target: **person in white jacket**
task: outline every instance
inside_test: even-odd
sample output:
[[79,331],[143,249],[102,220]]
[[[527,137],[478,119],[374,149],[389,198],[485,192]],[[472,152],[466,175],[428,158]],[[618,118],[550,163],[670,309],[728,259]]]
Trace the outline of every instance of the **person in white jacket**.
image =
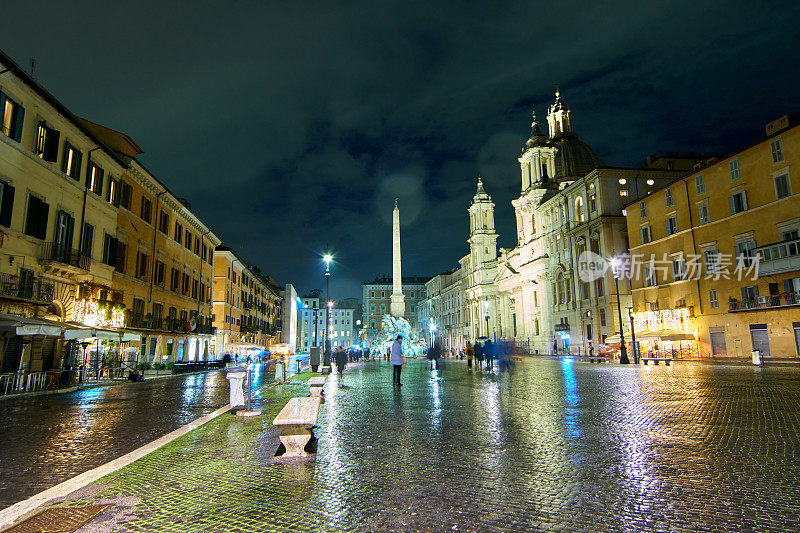
[[393,386],[402,386],[400,379],[403,362],[402,340],[402,336],[398,335],[391,347],[391,359],[390,361],[393,366]]

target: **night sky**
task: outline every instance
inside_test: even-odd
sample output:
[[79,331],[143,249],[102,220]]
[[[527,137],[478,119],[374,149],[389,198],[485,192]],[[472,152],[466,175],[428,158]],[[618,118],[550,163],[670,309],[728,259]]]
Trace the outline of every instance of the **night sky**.
[[224,242],[281,283],[293,282],[301,293],[323,285],[321,255],[328,247],[335,255],[332,299],[361,295],[360,283],[391,272],[391,212],[394,197],[400,197],[404,274],[433,275],[452,268],[467,250],[468,208],[479,173],[494,199],[500,247],[512,247],[516,241],[512,200],[520,191],[518,156],[528,133],[532,109],[543,120],[557,84],[574,114],[576,131],[609,165],[634,166],[655,150],[732,151],[760,138],[765,122],[800,109],[800,47],[798,2],[468,2],[219,2],[208,2],[126,2],[5,2],[0,17],[0,47],[26,69],[36,57],[35,78],[77,115],[130,134],[143,149],[142,162],[178,195],[188,198],[195,212]]

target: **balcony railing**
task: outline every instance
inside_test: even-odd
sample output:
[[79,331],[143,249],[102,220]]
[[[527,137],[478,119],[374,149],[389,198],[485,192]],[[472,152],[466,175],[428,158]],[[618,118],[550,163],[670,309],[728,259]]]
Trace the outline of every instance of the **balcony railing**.
[[44,304],[49,304],[53,302],[54,294],[54,284],[37,280],[20,278],[9,274],[0,274],[0,296],[6,298],[10,298],[29,301]]
[[800,239],[791,240],[772,244],[756,248],[754,252],[760,254],[759,269],[758,271],[760,276],[769,275],[800,270]]
[[216,328],[209,325],[197,325],[194,331],[187,331],[185,325],[185,321],[178,318],[154,318],[151,316],[131,313],[126,321],[126,327],[134,328],[149,329],[166,332],[183,333],[212,334],[216,334]]
[[40,248],[39,261],[50,261],[67,265],[83,270],[90,270],[91,262],[91,258],[74,249],[67,248],[60,243],[52,242],[42,244]]
[[800,297],[795,293],[786,293],[782,295],[774,295],[752,298],[747,298],[739,300],[735,299],[729,300],[729,312],[736,312],[765,309],[800,306]]

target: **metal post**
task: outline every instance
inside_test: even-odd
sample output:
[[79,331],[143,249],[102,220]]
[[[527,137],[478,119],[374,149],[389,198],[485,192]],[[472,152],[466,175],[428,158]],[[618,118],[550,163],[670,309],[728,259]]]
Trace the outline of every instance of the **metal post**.
[[639,364],[639,352],[638,348],[636,344],[635,335],[634,325],[632,315],[632,307],[627,307],[628,312],[631,331],[632,345],[632,349],[634,360],[634,364]]
[[251,365],[248,365],[247,378],[247,393],[248,391],[247,398],[247,411],[251,411],[251,400],[252,388],[251,384],[252,380],[252,369]]
[[329,290],[330,272],[329,265],[326,269],[325,277],[326,281],[326,320],[325,337],[323,361],[323,366],[331,366],[330,355],[330,341],[329,337],[330,333],[331,316],[331,309],[329,295]]
[[619,292],[618,277],[616,272],[614,272],[615,285],[616,289],[617,302],[619,322],[620,328],[620,340],[621,344],[620,349],[620,364],[630,364],[627,353],[627,349],[625,343],[623,328],[623,322],[621,312],[620,294]]

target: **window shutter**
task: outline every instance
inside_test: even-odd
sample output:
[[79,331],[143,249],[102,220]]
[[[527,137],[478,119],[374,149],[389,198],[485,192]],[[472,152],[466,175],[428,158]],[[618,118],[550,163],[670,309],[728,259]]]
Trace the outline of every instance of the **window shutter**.
[[730,214],[735,214],[735,206],[734,197],[732,194],[730,197],[729,195],[729,200]]
[[65,248],[70,251],[72,248],[74,233],[74,218],[67,214],[67,237],[65,243]]
[[90,189],[91,183],[92,165],[94,165],[90,157],[87,162],[87,166],[86,181],[85,186]]
[[665,221],[666,230],[666,234],[669,235],[671,234],[670,229],[670,220],[668,217]]
[[10,227],[12,213],[15,188],[8,184],[3,184],[2,193],[2,204],[0,204],[0,225],[6,227]]
[[784,288],[784,292],[785,292],[789,293],[794,292],[792,279],[785,279],[783,280]]
[[72,177],[77,180],[79,179],[81,168],[82,154],[79,150],[75,149],[74,174]]
[[37,233],[35,236],[40,239],[46,239],[46,233],[49,210],[49,204],[39,201],[39,215],[37,227]]
[[13,138],[19,142],[21,142],[21,137],[25,111],[23,107],[19,103],[16,107],[16,110],[14,120],[14,127]]
[[746,193],[746,191],[742,191],[742,198],[743,210],[747,210],[748,208]]
[[69,143],[65,141],[62,152],[62,163],[61,168],[62,172],[66,173],[67,171],[67,164],[70,145]]
[[54,129],[49,129],[48,127],[44,152],[44,159],[47,161],[53,162],[57,161],[57,156],[60,138],[60,132]]

